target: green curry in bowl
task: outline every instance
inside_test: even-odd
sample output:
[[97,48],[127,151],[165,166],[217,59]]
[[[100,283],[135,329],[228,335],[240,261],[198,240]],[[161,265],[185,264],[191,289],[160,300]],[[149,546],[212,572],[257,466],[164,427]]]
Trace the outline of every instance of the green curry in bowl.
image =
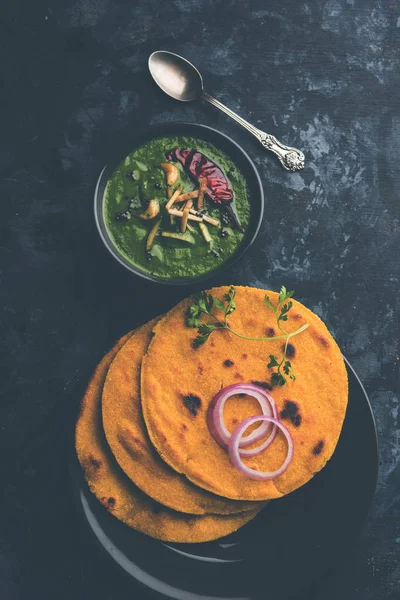
[[238,252],[247,234],[251,217],[251,202],[248,181],[230,156],[210,142],[192,136],[182,135],[167,135],[151,139],[131,152],[118,166],[109,177],[104,191],[103,218],[110,238],[124,260],[138,271],[160,279],[193,279],[214,271]]

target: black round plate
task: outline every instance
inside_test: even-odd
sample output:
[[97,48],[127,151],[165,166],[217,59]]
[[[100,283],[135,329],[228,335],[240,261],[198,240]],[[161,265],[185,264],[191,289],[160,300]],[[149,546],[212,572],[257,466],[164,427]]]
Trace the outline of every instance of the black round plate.
[[[264,209],[264,196],[262,184],[257,170],[253,162],[245,151],[231,138],[215,129],[207,126],[193,123],[175,122],[170,122],[153,125],[147,130],[136,135],[129,149],[121,155],[119,154],[113,162],[104,167],[100,175],[95,189],[94,206],[96,224],[102,240],[112,256],[133,273],[151,281],[172,285],[186,285],[206,280],[216,276],[235,263],[255,240],[261,225]],[[128,153],[152,139],[170,135],[193,136],[211,143],[226,153],[238,167],[243,174],[248,184],[251,204],[250,222],[245,232],[243,240],[236,252],[232,255],[219,267],[200,276],[168,279],[149,274],[136,267],[125,258],[118,250],[111,239],[104,221],[103,210],[105,189],[108,181],[117,165],[121,162]]]
[[376,485],[378,465],[378,453],[375,423],[368,397],[360,381],[346,360],[349,382],[349,403],[341,435],[335,453],[325,468],[306,485],[284,498],[270,502],[253,521],[234,534],[214,542],[194,545],[162,543],[132,530],[112,517],[90,493],[79,470],[74,469],[78,506],[99,544],[120,567],[130,576],[129,580],[121,578],[121,585],[138,592],[132,596],[143,599],[164,597],[180,600],[220,600],[224,599],[247,600],[280,600],[302,596],[303,592],[332,565],[353,542],[367,515]]

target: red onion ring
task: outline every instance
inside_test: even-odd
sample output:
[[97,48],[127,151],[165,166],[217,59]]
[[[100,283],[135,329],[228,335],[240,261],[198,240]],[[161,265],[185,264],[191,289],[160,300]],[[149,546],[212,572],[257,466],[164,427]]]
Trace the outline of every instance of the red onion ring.
[[[269,480],[280,476],[287,468],[292,460],[294,448],[293,441],[289,431],[279,420],[266,415],[260,415],[252,417],[248,417],[237,426],[231,436],[229,443],[229,454],[232,465],[236,468],[243,474],[248,477],[257,480]],[[262,421],[272,423],[277,427],[279,427],[286,438],[288,445],[288,450],[286,458],[284,462],[280,468],[271,472],[261,472],[253,469],[244,464],[241,458],[241,452],[239,448],[242,435],[246,429],[258,421]]]
[[[229,398],[234,395],[244,393],[253,397],[259,402],[263,414],[278,420],[278,411],[272,396],[263,388],[254,384],[246,383],[241,383],[228,386],[218,392],[210,404],[207,415],[207,424],[211,434],[217,442],[222,448],[227,449],[231,438],[231,434],[226,427],[223,416],[224,405]],[[273,441],[277,432],[277,428],[275,424],[272,425],[271,432],[269,436],[261,445],[249,450],[244,450],[243,447],[247,446],[259,440],[267,434],[270,427],[270,423],[264,423],[255,430],[240,440],[240,456],[255,456],[267,448]]]

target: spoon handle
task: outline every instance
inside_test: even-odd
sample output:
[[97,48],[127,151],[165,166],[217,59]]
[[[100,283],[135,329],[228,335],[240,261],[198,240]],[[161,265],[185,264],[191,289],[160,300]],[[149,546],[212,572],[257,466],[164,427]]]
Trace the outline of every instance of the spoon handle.
[[203,91],[202,96],[203,99],[218,108],[241,125],[256,137],[263,146],[274,153],[279,159],[283,167],[287,170],[292,172],[303,169],[305,158],[303,152],[295,148],[287,146],[278,141],[273,135],[264,132],[255,127],[245,120],[219,101]]

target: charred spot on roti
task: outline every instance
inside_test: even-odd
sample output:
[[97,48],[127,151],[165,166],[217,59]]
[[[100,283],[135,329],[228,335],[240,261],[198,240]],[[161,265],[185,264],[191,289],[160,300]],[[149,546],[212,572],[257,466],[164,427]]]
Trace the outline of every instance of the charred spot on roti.
[[184,430],[184,431],[188,429],[187,425],[184,423],[182,423],[181,426],[182,430]]
[[228,368],[234,365],[234,361],[230,360],[231,359],[226,359],[223,363],[224,366]]
[[272,387],[268,382],[264,381],[259,381],[253,380],[251,383],[255,385],[263,388],[267,390],[272,390]]
[[243,379],[243,375],[238,372],[236,372],[234,376],[234,378],[238,380],[243,381],[244,377]]
[[[290,343],[288,343],[286,350],[286,354],[287,358],[293,358],[295,355],[296,351],[294,346]],[[285,346],[283,343],[283,351],[285,347]]]
[[302,318],[302,315],[299,313],[293,313],[295,314],[291,314],[291,317],[296,320],[298,320]]
[[135,431],[130,424],[127,426],[125,421],[117,430],[117,437],[118,441],[125,449],[130,455],[137,457],[145,455],[147,451],[147,447],[143,440],[137,435]]
[[198,371],[199,375],[202,375],[204,371],[204,369],[200,364],[198,367]]
[[301,423],[302,419],[301,415],[299,411],[299,407],[297,403],[291,400],[285,400],[284,408],[280,412],[280,417],[283,419],[289,419],[294,426],[298,427]]
[[111,497],[109,497],[107,501],[108,506],[110,507],[114,507],[116,502],[115,498]]
[[285,409],[283,410],[287,411],[287,415],[289,416],[293,416],[297,414],[299,410],[298,405],[297,403],[291,400],[285,400]]
[[201,399],[197,396],[193,394],[189,394],[187,395],[183,395],[182,398],[184,405],[194,417],[196,417],[199,409],[201,408]]
[[267,333],[267,337],[274,337],[275,335],[275,329],[272,327],[268,327],[266,333]]
[[324,446],[324,442],[325,441],[321,440],[313,447],[312,452],[315,455],[319,455],[322,451]]
[[245,353],[243,353],[242,356],[243,359],[247,359],[248,357],[249,356]]
[[323,347],[328,348],[329,348],[330,344],[328,340],[325,337],[321,335],[317,335],[316,337],[319,342],[320,342]]
[[294,426],[295,425],[296,427],[300,426],[301,422],[302,419],[300,414],[296,414],[291,420]]
[[101,466],[102,462],[100,459],[96,459],[92,454],[89,458],[89,464],[92,471],[97,471]]

